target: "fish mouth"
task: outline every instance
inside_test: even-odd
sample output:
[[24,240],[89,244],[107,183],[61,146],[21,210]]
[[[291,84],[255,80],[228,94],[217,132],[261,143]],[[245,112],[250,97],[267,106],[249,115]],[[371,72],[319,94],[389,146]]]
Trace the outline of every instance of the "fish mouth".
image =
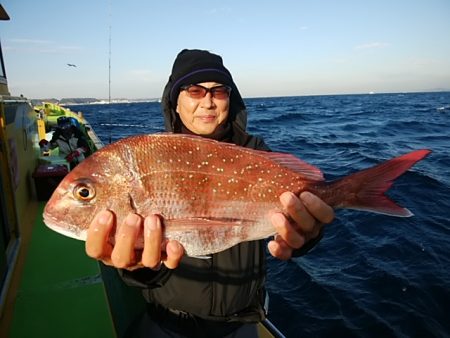
[[58,220],[48,214],[44,213],[43,216],[43,220],[47,227],[56,232],[68,237],[79,240],[85,241],[87,237],[87,230],[81,230],[76,226],[70,223]]

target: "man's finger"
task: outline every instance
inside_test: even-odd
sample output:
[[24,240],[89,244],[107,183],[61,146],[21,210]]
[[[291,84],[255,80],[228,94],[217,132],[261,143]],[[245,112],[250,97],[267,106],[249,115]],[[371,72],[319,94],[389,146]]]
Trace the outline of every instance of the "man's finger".
[[184,249],[180,243],[172,240],[167,243],[166,248],[166,252],[167,256],[164,258],[163,262],[166,266],[167,268],[172,269],[178,267],[180,261],[183,256],[184,252]]
[[272,213],[271,220],[274,226],[278,235],[282,237],[287,244],[293,248],[300,248],[304,244],[305,240],[304,236],[296,230],[283,213]]
[[311,215],[302,203],[297,196],[290,192],[284,192],[280,197],[280,201],[283,206],[288,214],[294,222],[299,230],[304,233],[308,233],[312,231],[316,225],[317,220]]
[[134,247],[138,236],[140,231],[142,220],[140,216],[136,214],[129,214],[126,218],[124,224],[117,229],[115,240],[115,245],[111,255],[111,259],[114,265],[118,268],[125,268],[133,264],[135,259]]
[[327,204],[317,196],[309,192],[305,191],[300,194],[300,198],[304,205],[312,215],[315,218],[322,223],[328,224],[332,222],[334,218],[334,211],[332,207]]
[[88,256],[97,259],[101,259],[104,257],[110,257],[112,250],[112,245],[108,242],[111,230],[113,226],[114,220],[114,216],[111,212],[107,210],[103,210],[98,213],[94,218],[89,228],[88,227],[87,237],[85,245],[85,249]]
[[159,217],[155,215],[151,215],[146,217],[144,221],[144,249],[142,255],[142,264],[147,267],[152,268],[158,268],[160,264],[161,260],[161,245],[163,237],[162,229],[161,225],[161,221]]
[[278,236],[276,236],[275,240],[270,241],[268,244],[268,249],[272,256],[282,260],[287,260],[291,258],[293,249],[282,239]]

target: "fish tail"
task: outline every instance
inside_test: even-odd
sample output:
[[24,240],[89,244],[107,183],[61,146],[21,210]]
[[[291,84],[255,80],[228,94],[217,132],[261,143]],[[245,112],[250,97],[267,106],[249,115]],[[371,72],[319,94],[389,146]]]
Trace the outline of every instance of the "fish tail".
[[409,153],[392,159],[368,169],[363,170],[345,177],[332,183],[334,194],[345,196],[344,201],[341,201],[334,206],[337,208],[345,208],[361,210],[401,217],[409,217],[413,215],[409,210],[398,205],[386,196],[384,193],[389,190],[395,180],[404,173],[416,163],[428,155],[432,151],[424,149],[415,151]]

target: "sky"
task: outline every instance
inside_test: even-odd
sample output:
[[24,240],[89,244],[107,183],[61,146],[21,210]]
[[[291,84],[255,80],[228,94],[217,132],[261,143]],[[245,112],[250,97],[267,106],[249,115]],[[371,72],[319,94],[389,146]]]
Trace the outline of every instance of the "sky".
[[[197,0],[159,0],[2,0],[2,4],[12,20],[0,22],[0,34],[10,92],[14,95],[23,95],[29,98],[55,98],[92,97],[100,99],[108,98],[110,77],[112,98],[159,98],[170,73],[173,62],[178,52],[185,48],[205,49],[221,55],[227,68],[231,71],[243,97],[249,97],[430,91],[450,90],[450,0],[374,0],[370,1],[332,0],[229,0],[225,1]],[[109,78],[109,60],[112,64]]]

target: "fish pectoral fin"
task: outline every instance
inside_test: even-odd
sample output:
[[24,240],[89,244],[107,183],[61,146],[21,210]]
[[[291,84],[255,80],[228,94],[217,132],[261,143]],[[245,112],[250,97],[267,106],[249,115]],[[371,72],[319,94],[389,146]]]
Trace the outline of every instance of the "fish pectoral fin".
[[166,238],[170,240],[176,240],[185,247],[185,252],[188,256],[197,258],[222,251],[242,242],[264,238],[266,234],[257,229],[262,228],[257,221],[245,219],[244,220],[231,218],[184,218],[182,219],[165,219],[164,221]]
[[174,227],[180,229],[200,228],[205,227],[231,227],[238,226],[240,227],[256,223],[252,220],[228,218],[185,218],[183,219],[172,219],[164,220],[165,225],[168,227]]

